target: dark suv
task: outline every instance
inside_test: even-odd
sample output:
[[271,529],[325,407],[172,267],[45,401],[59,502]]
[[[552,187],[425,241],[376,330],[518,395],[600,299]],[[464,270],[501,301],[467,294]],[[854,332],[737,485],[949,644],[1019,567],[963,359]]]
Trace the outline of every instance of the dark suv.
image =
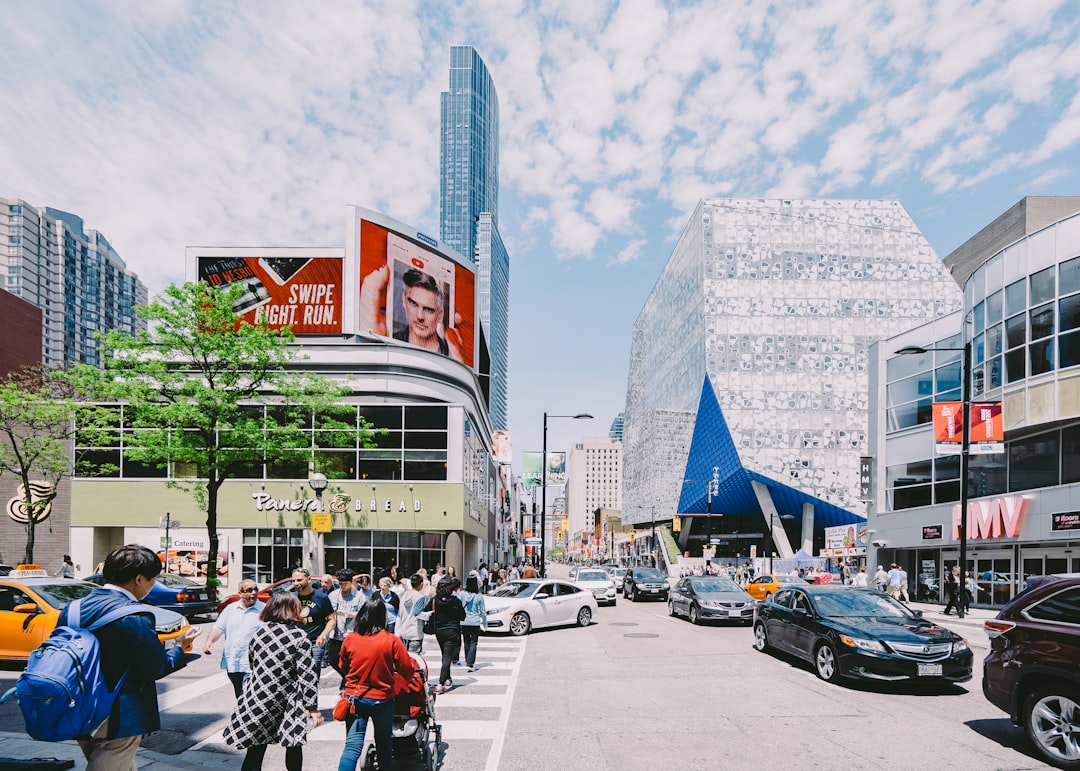
[[1080,614],[1080,574],[1043,576],[1029,580],[1029,588],[1008,602],[994,620],[986,621],[984,627],[990,639],[991,651],[984,661],[983,692],[989,701],[1009,714],[1014,724],[1022,725],[1039,754],[1047,761],[1062,768],[1080,769]]
[[627,570],[623,580],[623,596],[629,600],[635,602],[642,598],[654,598],[667,601],[669,593],[669,585],[666,575],[657,568],[647,567],[635,567]]

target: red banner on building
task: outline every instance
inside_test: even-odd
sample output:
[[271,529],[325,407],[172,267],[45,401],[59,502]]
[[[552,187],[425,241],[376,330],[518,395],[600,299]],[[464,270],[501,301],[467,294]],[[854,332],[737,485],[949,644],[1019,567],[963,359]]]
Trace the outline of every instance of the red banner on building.
[[[1003,411],[1001,402],[973,402],[970,406],[970,430],[969,453],[974,454],[1004,453]],[[936,452],[940,455],[961,453],[963,440],[962,415],[963,403],[958,401],[933,402],[933,426]]]

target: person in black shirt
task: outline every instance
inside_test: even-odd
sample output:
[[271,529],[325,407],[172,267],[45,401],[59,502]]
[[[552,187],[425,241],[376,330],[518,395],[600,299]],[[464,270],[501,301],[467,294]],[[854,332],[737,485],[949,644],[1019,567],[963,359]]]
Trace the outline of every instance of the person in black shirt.
[[321,670],[325,662],[327,640],[335,628],[335,618],[333,608],[326,593],[312,584],[309,570],[302,568],[294,569],[292,576],[293,590],[300,601],[301,609],[299,626],[305,632],[312,644],[312,656],[317,681],[321,674]]

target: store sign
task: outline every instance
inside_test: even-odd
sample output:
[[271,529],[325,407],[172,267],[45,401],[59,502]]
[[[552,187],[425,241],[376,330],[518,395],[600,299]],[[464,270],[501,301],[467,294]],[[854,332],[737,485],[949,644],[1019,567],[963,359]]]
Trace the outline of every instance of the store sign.
[[939,540],[943,538],[943,526],[941,525],[922,526],[922,540]]
[[[1004,496],[1000,497],[969,502],[967,514],[967,536],[969,540],[978,540],[1003,537],[1019,538],[1028,502],[1026,496]],[[960,527],[960,507],[957,503],[952,510],[952,538],[958,540]]]
[[859,484],[859,499],[863,501],[870,501],[873,497],[872,485],[873,463],[873,457],[860,457]]
[[1061,531],[1080,530],[1080,512],[1072,512],[1053,513],[1051,516],[1051,531]]
[[[320,511],[318,500],[313,498],[276,499],[267,492],[251,493],[257,511],[287,511],[315,513]],[[382,511],[389,513],[396,511],[400,513],[412,512],[417,513],[422,512],[422,502],[417,498],[410,502],[405,499],[382,499],[372,498],[367,501],[357,498],[353,509],[358,512],[367,511],[374,513]],[[336,495],[330,502],[328,508],[332,513],[344,513],[347,509],[348,496]]]

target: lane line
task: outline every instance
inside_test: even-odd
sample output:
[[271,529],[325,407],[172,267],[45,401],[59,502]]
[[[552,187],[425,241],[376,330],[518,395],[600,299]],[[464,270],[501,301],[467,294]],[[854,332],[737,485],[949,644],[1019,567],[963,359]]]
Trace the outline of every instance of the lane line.
[[518,680],[527,646],[527,636],[520,637],[521,643],[518,659],[512,670],[510,681],[505,695],[506,705],[501,711],[496,726],[496,734],[492,741],[492,745],[489,751],[488,760],[485,771],[498,771],[508,723]]

